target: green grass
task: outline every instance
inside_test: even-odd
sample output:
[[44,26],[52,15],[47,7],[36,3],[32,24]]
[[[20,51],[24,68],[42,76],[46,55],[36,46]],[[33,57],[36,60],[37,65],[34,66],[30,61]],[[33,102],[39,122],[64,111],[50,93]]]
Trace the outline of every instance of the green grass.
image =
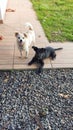
[[31,0],[32,4],[33,4],[33,8],[35,9],[37,16],[44,30],[47,37],[50,42],[55,41],[55,42],[60,41],[73,41],[73,0]]

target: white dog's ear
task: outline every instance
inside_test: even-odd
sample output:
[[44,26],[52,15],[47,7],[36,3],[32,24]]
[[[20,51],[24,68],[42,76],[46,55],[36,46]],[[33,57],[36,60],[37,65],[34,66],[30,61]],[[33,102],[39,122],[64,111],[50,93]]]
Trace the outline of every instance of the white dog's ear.
[[28,34],[24,33],[24,36],[27,37],[27,35]]
[[18,33],[19,32],[15,32],[15,36],[17,37]]

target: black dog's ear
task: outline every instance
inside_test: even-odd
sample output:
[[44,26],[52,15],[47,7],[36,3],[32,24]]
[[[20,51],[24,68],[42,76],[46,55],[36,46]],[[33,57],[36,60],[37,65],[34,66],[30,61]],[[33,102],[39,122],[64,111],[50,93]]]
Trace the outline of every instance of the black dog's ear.
[[38,49],[36,46],[32,46],[32,47],[34,50],[35,51],[39,50]]

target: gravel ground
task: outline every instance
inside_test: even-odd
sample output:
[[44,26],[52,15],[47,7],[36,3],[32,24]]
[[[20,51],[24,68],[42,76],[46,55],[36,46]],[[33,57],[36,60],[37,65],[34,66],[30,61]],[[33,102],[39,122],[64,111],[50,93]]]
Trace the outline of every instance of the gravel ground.
[[0,130],[73,130],[73,69],[52,69],[54,70],[46,69],[48,70],[43,70],[43,72],[39,75],[38,76],[35,72],[35,70],[31,70],[25,71],[24,70],[20,71],[0,71]]

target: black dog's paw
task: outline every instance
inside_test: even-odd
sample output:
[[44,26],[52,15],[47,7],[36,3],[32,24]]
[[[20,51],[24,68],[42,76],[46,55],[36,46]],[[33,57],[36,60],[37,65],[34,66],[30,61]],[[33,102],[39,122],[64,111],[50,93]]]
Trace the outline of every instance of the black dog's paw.
[[34,72],[39,75],[41,73],[37,70]]
[[28,65],[31,65],[31,62],[29,62]]
[[37,69],[36,72],[36,74],[41,74],[42,73],[42,69]]

